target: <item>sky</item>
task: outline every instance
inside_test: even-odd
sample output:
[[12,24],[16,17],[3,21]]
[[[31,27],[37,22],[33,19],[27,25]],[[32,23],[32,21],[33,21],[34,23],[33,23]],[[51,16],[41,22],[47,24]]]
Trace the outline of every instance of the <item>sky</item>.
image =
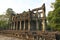
[[28,11],[28,9],[32,9],[40,7],[43,5],[44,2],[46,6],[46,13],[47,15],[49,11],[52,10],[51,5],[51,3],[55,2],[55,0],[0,0],[0,16],[1,14],[5,14],[5,13],[8,8],[12,8],[14,12],[15,11],[17,13],[22,13],[24,11]]

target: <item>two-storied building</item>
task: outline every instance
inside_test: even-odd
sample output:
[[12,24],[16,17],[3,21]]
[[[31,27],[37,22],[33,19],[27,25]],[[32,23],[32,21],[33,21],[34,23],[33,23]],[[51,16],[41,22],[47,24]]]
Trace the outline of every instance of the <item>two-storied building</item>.
[[30,10],[29,8],[29,11],[25,12],[25,11],[22,13],[18,14],[14,16],[12,16],[12,20],[10,29],[13,30],[29,30],[27,31],[34,30],[40,30],[44,31],[46,26],[46,21],[45,8],[45,4],[43,4],[42,7],[37,8]]

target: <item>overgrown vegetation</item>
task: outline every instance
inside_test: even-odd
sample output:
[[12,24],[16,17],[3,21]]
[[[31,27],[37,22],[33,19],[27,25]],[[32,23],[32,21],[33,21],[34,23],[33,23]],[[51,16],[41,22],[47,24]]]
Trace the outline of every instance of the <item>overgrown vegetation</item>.
[[48,15],[47,19],[48,17],[48,26],[50,27],[47,27],[54,31],[60,31],[60,0],[56,0],[56,2],[54,3],[52,3],[54,10],[49,12]]
[[0,30],[7,29],[9,29],[10,24],[11,24],[12,15],[15,15],[15,11],[14,13],[13,9],[9,8],[6,10],[6,14],[4,15],[0,15]]

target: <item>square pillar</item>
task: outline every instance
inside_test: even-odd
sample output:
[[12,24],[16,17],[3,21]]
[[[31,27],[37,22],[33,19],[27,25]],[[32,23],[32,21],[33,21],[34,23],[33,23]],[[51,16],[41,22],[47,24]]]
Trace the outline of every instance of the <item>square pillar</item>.
[[18,21],[16,21],[16,30],[18,30],[18,27],[17,29],[18,25]]
[[43,20],[42,23],[42,31],[45,31],[45,20]]
[[43,27],[42,25],[42,31],[45,31],[46,23],[46,16],[44,10],[43,11],[43,18],[42,23]]
[[25,19],[24,21],[24,31],[25,29]]
[[28,20],[28,31],[30,31],[30,20]]
[[15,30],[15,23],[14,21],[13,30]]
[[38,19],[38,11],[37,9],[36,16],[36,29],[39,30]]
[[20,22],[20,31],[21,29],[21,20]]
[[12,27],[13,27],[11,23],[10,31],[11,29],[12,31]]
[[38,20],[36,18],[36,29],[38,30],[39,29]]

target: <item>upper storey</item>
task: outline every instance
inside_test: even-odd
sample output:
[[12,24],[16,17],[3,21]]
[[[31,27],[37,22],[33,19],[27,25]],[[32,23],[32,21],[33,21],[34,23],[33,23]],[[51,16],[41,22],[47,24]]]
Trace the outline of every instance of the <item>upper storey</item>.
[[30,20],[43,19],[45,19],[46,15],[45,14],[45,5],[44,3],[41,7],[30,10],[29,8],[29,11],[25,12],[25,11],[22,13],[18,14],[14,16],[12,16],[12,21],[19,21]]

